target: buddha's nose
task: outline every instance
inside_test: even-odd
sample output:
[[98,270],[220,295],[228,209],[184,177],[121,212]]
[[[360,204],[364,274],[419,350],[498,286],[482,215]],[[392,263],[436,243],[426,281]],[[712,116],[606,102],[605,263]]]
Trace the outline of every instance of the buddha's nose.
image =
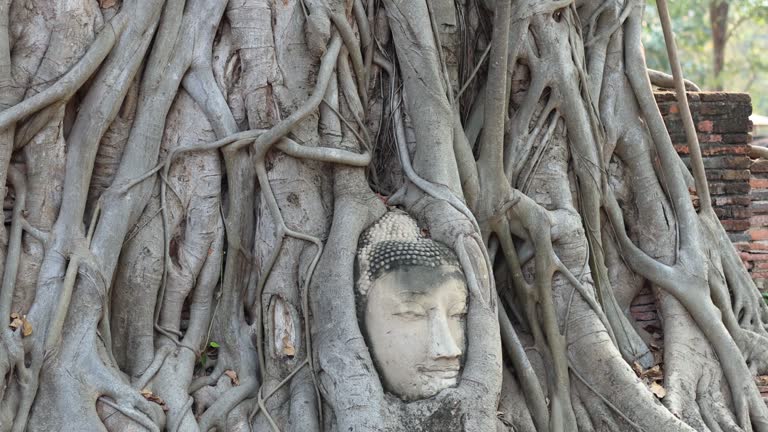
[[457,358],[462,354],[462,350],[459,346],[452,333],[449,326],[447,317],[442,314],[435,314],[430,320],[431,354],[434,359],[453,359]]

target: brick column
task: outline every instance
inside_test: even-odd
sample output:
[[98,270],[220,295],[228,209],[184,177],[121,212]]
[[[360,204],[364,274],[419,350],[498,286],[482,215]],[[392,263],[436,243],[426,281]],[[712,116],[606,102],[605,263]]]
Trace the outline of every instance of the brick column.
[[[687,94],[701,146],[714,209],[733,242],[747,242],[751,240],[749,232],[753,225],[752,216],[751,178],[750,167],[752,162],[748,155],[749,148],[751,124],[748,118],[752,111],[750,95],[742,93],[715,93],[703,92]],[[655,96],[675,148],[687,165],[689,152],[675,94],[670,92],[657,92]]]
[[[748,118],[752,111],[750,95],[741,93],[701,92],[687,94],[701,146],[714,210],[759,287],[763,289],[768,283],[768,161],[752,162],[748,155],[749,151],[751,124]],[[689,163],[689,151],[675,94],[671,92],[656,92],[655,97],[675,148],[685,163]],[[655,302],[648,288],[644,288],[632,303],[631,312],[640,325],[652,333],[658,331],[659,325]]]

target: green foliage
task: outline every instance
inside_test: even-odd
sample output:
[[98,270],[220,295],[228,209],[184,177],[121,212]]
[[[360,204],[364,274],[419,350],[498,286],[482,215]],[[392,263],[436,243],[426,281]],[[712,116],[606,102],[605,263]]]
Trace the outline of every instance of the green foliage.
[[[755,112],[764,115],[768,112],[768,0],[730,0],[728,22],[728,37],[725,53],[725,67],[719,79],[726,91],[747,92],[751,94]],[[697,83],[705,90],[715,88],[719,78],[714,76],[712,34],[709,11],[711,2],[716,0],[676,0],[668,2],[678,45],[683,70],[685,77]],[[670,72],[661,26],[658,16],[655,0],[649,0],[646,9],[644,29],[644,41],[648,65],[654,69]]]
[[220,344],[214,341],[211,341],[206,349],[202,354],[199,360],[199,363],[202,368],[205,368],[207,362],[209,349],[213,349],[214,351],[219,348],[220,348]]

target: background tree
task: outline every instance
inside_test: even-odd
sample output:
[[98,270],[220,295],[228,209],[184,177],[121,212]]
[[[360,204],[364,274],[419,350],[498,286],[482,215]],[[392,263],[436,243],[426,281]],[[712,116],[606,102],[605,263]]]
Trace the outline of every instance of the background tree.
[[[733,2],[688,0],[671,4],[670,9],[678,39],[682,62],[687,77],[705,89],[750,92],[756,113],[768,112],[768,104],[764,95],[768,93],[768,84],[765,79],[765,72],[768,68],[763,53],[768,45],[764,30],[768,24],[768,3],[761,0],[754,0]],[[644,27],[644,42],[647,52],[649,67],[656,70],[670,71],[655,7],[655,1],[651,0],[646,7],[648,18]]]

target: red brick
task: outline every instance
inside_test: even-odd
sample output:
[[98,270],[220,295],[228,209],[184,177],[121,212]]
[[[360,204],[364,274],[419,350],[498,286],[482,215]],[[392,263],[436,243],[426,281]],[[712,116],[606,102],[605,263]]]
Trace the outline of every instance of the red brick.
[[744,261],[745,260],[752,262],[764,261],[768,261],[768,254],[764,254],[758,253],[754,254],[746,253],[741,253],[740,255]]
[[705,116],[729,114],[731,113],[732,105],[725,102],[712,102],[714,103],[702,104],[699,106],[697,111],[700,116]]
[[726,231],[744,231],[750,229],[751,225],[749,220],[722,220],[721,223],[723,227]]
[[702,102],[708,102],[725,100],[732,104],[736,104],[741,103],[751,104],[751,96],[747,93],[725,92],[697,92],[696,94]]
[[761,227],[768,226],[768,215],[757,215],[759,216],[754,216],[750,218],[750,222],[753,228],[754,227]]
[[752,206],[752,201],[749,197],[745,196],[719,196],[712,199],[713,205],[718,206],[732,205],[739,206]]
[[752,173],[764,173],[768,172],[768,160],[762,159],[755,161],[751,163],[750,169]]
[[633,313],[638,312],[654,312],[658,309],[656,304],[654,303],[650,303],[652,304],[636,305],[632,305],[630,309]]
[[632,310],[631,309],[632,315],[636,320],[641,321],[646,321],[657,320],[658,316],[656,312],[636,312]]
[[636,305],[655,304],[655,297],[650,293],[643,294],[642,291],[632,302],[632,306]]
[[[753,215],[768,214],[768,201],[760,200],[754,200],[750,206],[749,206],[752,211]],[[754,191],[757,192],[757,190]]]
[[731,207],[730,211],[731,211],[732,216],[735,218],[748,218],[752,217],[752,212],[751,208],[747,207]]
[[739,133],[731,133],[723,134],[723,142],[730,144],[744,144],[748,143],[752,141],[752,136],[747,131],[743,131]]
[[719,92],[699,92],[699,96],[700,100],[708,102],[713,102],[720,101],[728,99],[729,93]]
[[751,175],[749,170],[716,169],[706,170],[707,179],[714,180],[749,180]]
[[718,217],[718,218],[723,220],[728,219],[748,219],[752,217],[752,212],[749,207],[731,206],[724,206],[720,207],[715,207],[714,210]]
[[730,155],[726,156],[715,156],[704,158],[703,162],[706,169],[728,169],[743,170],[750,169],[752,165],[751,159],[747,156],[733,156]]
[[733,182],[729,181],[716,181],[710,180],[709,184],[712,195],[733,195],[737,194],[748,195],[751,189],[749,182],[744,181]]
[[[748,153],[748,147],[745,143],[744,145],[726,145],[728,146],[720,145],[716,146],[702,145],[702,153],[704,156],[717,155],[726,155],[730,154],[735,155],[744,155]],[[687,147],[682,153],[688,154]]]
[[768,240],[768,229],[766,228],[751,228],[750,233],[752,240]]
[[703,120],[705,121],[700,121],[697,125],[697,130],[703,132],[712,132],[713,130],[713,122],[710,120]]
[[702,143],[718,143],[723,141],[723,136],[720,134],[699,134],[699,141]]

